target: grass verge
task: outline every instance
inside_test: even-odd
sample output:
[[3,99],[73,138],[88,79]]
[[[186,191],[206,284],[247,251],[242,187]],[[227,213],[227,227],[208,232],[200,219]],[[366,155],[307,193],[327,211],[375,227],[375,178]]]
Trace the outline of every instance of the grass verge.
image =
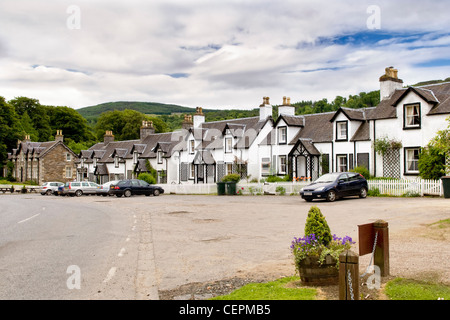
[[397,278],[390,281],[386,284],[385,293],[390,300],[436,300],[440,299],[449,300],[450,298],[450,287],[442,284],[414,280],[401,278]]
[[293,276],[294,277],[287,277],[270,282],[264,283],[250,283],[234,291],[227,295],[214,297],[210,300],[315,300],[317,295],[317,289],[300,287],[297,285],[301,278]]

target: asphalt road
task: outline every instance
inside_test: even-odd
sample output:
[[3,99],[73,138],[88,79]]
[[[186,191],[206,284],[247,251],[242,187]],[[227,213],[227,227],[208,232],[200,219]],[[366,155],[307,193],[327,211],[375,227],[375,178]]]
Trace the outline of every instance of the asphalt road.
[[188,283],[211,281],[248,274],[265,273],[277,274],[294,273],[289,248],[293,236],[302,236],[307,213],[311,205],[317,205],[325,216],[332,232],[340,236],[348,235],[357,239],[357,225],[381,219],[388,221],[391,235],[450,217],[449,200],[440,198],[391,198],[343,199],[333,203],[321,202],[306,203],[297,196],[199,196],[164,195],[157,197],[139,197],[123,198],[86,196],[74,198],[34,195],[15,195],[1,194],[0,199],[0,299],[159,299],[158,291],[172,289]]

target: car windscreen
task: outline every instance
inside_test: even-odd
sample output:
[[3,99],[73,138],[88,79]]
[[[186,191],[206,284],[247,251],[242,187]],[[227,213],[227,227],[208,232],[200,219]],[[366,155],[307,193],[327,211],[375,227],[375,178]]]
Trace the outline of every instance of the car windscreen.
[[320,177],[316,180],[313,182],[317,183],[320,183],[333,182],[339,177],[341,173],[329,173],[331,174],[326,174]]

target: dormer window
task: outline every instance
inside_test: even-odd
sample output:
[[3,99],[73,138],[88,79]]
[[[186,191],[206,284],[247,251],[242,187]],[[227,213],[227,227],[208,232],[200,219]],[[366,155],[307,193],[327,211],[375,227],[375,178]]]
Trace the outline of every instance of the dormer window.
[[119,157],[117,156],[114,157],[114,162],[115,168],[118,168],[119,166]]
[[347,141],[348,139],[348,121],[337,121],[336,124],[336,141]]
[[421,114],[420,105],[421,104],[418,103],[414,104],[405,104],[404,107],[404,129],[413,129],[420,128],[421,124]]
[[93,166],[96,167],[97,165],[97,158],[94,157],[93,160]]
[[194,140],[190,140],[189,143],[189,152],[190,154],[194,154],[195,150],[195,142]]
[[162,164],[163,163],[162,152],[161,150],[158,150],[157,155],[157,160],[158,164]]
[[133,163],[136,164],[137,164],[138,160],[138,153],[139,152],[135,151],[133,153]]
[[281,144],[286,144],[287,142],[287,127],[279,127],[278,130],[278,143]]
[[231,153],[232,151],[232,138],[226,138],[225,141],[225,153]]

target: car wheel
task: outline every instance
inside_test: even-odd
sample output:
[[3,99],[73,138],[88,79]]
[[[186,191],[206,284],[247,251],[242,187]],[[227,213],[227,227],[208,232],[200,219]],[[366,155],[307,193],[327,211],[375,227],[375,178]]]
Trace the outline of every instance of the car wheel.
[[336,192],[334,190],[330,190],[327,194],[326,200],[330,202],[332,202],[336,200],[337,199]]
[[359,197],[362,198],[366,198],[367,196],[367,189],[364,187],[360,189]]
[[126,197],[130,197],[132,193],[131,194],[131,190],[125,190],[124,193],[125,198]]
[[159,196],[160,192],[158,189],[156,189],[153,191],[153,195],[155,196]]
[[82,190],[77,190],[75,193],[76,196],[78,197],[82,196],[83,193]]
[[46,195],[51,195],[52,194],[52,190],[47,190],[46,193]]

